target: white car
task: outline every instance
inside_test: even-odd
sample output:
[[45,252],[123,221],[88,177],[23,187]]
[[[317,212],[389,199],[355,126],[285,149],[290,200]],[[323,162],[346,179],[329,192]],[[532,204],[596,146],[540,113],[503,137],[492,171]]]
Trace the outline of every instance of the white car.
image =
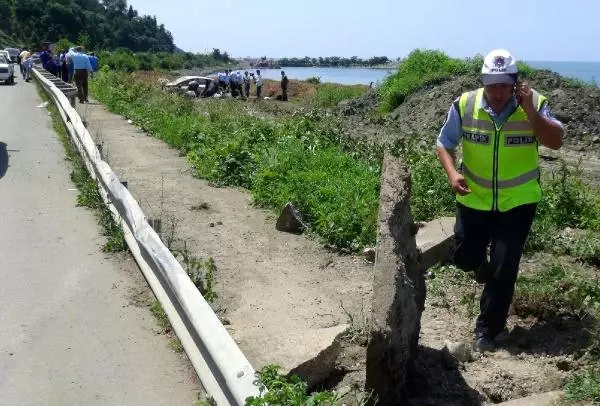
[[10,61],[4,54],[0,54],[0,80],[4,81],[5,84],[14,84],[14,66]]
[[18,59],[18,57],[21,51],[19,49],[15,48],[5,48],[4,50],[8,52],[9,54],[9,60],[13,62],[13,63],[17,63]]

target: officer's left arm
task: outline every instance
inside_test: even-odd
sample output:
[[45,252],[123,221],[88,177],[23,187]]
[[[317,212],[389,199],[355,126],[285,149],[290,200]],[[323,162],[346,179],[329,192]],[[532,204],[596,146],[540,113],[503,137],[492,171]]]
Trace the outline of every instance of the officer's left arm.
[[516,92],[517,100],[527,115],[530,124],[538,141],[544,146],[557,150],[562,146],[564,131],[563,127],[557,120],[553,119],[541,111],[538,111],[537,107],[533,105],[533,90],[526,84],[521,84],[517,86]]

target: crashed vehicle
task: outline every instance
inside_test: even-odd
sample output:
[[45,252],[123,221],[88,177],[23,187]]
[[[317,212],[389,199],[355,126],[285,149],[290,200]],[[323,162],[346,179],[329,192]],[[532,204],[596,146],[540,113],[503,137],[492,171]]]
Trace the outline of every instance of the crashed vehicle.
[[164,89],[169,92],[178,93],[183,94],[190,97],[200,97],[204,91],[207,83],[210,85],[211,82],[216,83],[215,79],[209,77],[201,76],[182,76],[173,81],[164,84]]

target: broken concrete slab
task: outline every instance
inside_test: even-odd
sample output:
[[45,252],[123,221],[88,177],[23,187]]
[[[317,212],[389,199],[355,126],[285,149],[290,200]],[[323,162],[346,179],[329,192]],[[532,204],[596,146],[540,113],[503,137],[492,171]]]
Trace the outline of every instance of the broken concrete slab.
[[455,217],[441,217],[426,223],[418,230],[416,237],[416,244],[421,253],[421,263],[425,270],[439,262],[448,260],[454,237],[454,231]]
[[326,380],[334,371],[336,366],[336,362],[340,354],[342,348],[341,343],[341,338],[350,326],[346,324],[328,328],[309,330],[302,333],[302,340],[297,347],[298,353],[289,355],[295,357],[295,361],[291,362],[287,375],[297,375],[303,379],[307,384],[309,389],[312,388]]
[[327,379],[336,368],[336,362],[342,349],[341,338],[350,326],[346,324],[325,328],[306,329],[290,331],[282,331],[280,335],[266,334],[260,337],[253,336],[252,340],[260,340],[263,346],[270,349],[270,353],[255,354],[253,364],[258,370],[275,360],[281,368],[280,373],[284,375],[297,375],[307,382],[309,389]]
[[563,393],[562,391],[554,391],[545,393],[532,395],[524,398],[516,399],[501,403],[496,406],[551,406],[558,405],[562,397]]
[[417,352],[421,313],[424,307],[425,294],[423,269],[420,264],[415,237],[417,230],[410,211],[411,177],[403,161],[387,153],[383,161],[380,194],[380,201],[376,259],[374,267],[373,302],[369,341],[367,351],[366,388],[375,391],[381,406],[401,404],[405,393],[405,385],[408,365],[415,359]]

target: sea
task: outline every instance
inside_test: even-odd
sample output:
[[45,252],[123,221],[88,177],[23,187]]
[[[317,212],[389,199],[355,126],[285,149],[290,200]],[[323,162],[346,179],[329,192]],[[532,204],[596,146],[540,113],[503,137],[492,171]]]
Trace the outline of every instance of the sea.
[[[281,70],[284,70],[289,79],[305,80],[312,77],[319,77],[322,83],[336,83],[349,85],[358,84],[368,85],[372,83],[376,85],[384,80],[386,76],[396,71],[395,70],[371,68],[346,68],[324,67],[283,67],[280,69],[261,69],[261,75],[266,79],[280,80],[281,76]],[[593,83],[600,82],[600,62],[575,62],[553,61],[527,61],[528,64],[536,68],[552,70],[564,76],[579,79],[587,83]]]

